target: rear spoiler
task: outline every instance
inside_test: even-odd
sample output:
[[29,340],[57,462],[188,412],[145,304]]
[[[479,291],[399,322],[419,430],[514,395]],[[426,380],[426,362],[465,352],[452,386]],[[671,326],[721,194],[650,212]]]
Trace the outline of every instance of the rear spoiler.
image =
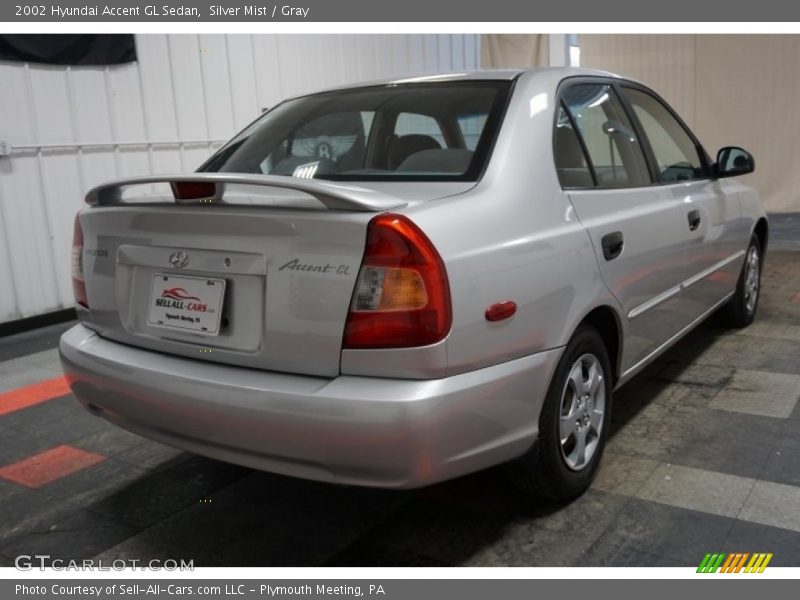
[[[118,180],[102,184],[91,189],[86,196],[86,203],[92,206],[107,206],[121,204],[136,204],[136,200],[125,200],[122,196],[122,189],[129,186],[159,183],[169,183],[173,190],[174,202],[184,204],[214,203],[225,204],[225,184],[234,184],[252,186],[257,189],[273,187],[298,191],[310,195],[329,209],[353,211],[380,212],[404,206],[407,202],[399,198],[370,189],[348,184],[285,176],[218,173],[197,173],[191,174],[146,176]],[[181,195],[181,189],[190,187],[194,189],[186,195]]]

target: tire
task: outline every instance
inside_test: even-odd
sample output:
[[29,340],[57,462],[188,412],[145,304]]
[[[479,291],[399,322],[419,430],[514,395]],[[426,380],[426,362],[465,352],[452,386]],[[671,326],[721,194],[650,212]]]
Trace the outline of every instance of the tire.
[[[538,439],[525,455],[508,465],[512,481],[522,490],[542,498],[561,501],[572,499],[580,495],[588,488],[595,476],[609,432],[613,385],[611,364],[606,347],[600,334],[592,327],[581,325],[568,343],[554,373],[540,413]],[[584,440],[584,452],[581,458],[581,436]],[[565,419],[562,430],[562,415],[572,415]],[[580,396],[574,394],[575,390],[582,392]]]
[[762,247],[758,236],[754,233],[748,247],[734,294],[723,309],[723,315],[727,324],[736,328],[744,328],[753,322],[757,311],[761,285],[761,274],[763,263]]

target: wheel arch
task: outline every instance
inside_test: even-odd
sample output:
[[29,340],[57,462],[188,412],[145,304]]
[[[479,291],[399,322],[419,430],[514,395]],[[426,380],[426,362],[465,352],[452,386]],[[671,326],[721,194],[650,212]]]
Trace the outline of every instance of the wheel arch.
[[578,327],[585,325],[591,326],[597,330],[605,343],[612,365],[612,370],[615,383],[619,377],[622,353],[623,339],[623,333],[622,324],[618,313],[611,305],[603,304],[595,307],[585,315],[578,325]]
[[768,222],[766,217],[761,217],[757,222],[754,228],[753,233],[758,235],[761,244],[762,260],[764,255],[766,254],[768,242],[769,234],[769,229]]

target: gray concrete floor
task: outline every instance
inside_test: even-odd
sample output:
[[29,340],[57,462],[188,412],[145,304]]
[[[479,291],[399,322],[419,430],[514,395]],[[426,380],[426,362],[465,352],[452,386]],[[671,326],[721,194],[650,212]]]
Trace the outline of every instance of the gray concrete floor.
[[[569,505],[535,503],[512,488],[499,468],[422,490],[402,493],[333,486],[260,473],[178,451],[131,435],[83,412],[69,394],[0,415],[0,566],[9,564],[17,554],[49,554],[55,558],[192,558],[198,566],[355,565],[579,565],[696,566],[706,552],[774,552],[773,565],[800,566],[800,253],[790,250],[794,237],[784,241],[777,240],[767,259],[759,317],[751,327],[736,332],[721,328],[714,319],[700,327],[619,392],[615,399],[614,428],[599,476],[589,492]],[[12,391],[60,376],[54,344],[63,325],[0,341],[0,394]],[[96,459],[96,463],[33,488],[2,477],[3,468],[62,445]]]

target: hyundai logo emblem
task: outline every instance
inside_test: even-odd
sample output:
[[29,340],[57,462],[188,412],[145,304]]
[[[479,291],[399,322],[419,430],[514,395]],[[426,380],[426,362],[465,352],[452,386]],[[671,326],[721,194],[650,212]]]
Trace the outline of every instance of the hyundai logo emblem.
[[182,268],[187,265],[189,261],[189,257],[187,253],[182,251],[174,253],[170,255],[169,260],[169,264],[174,268]]

